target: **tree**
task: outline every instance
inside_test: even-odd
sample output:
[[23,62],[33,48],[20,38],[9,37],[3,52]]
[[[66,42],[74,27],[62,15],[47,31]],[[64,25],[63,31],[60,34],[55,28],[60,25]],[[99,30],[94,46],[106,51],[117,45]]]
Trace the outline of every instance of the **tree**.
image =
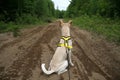
[[117,16],[120,17],[120,4],[119,6],[120,0],[72,0],[70,5],[69,6],[67,10],[67,16],[70,17],[75,17],[86,14],[89,15],[98,15],[98,14],[104,17],[113,17]]
[[32,15],[34,16],[35,14],[38,18],[47,17],[53,17],[51,16],[55,15],[55,11],[53,2],[50,0],[1,0],[0,3],[0,11],[1,9],[0,16],[0,20],[8,22],[11,21],[15,21],[17,17],[20,17],[24,15],[22,14],[27,14]]

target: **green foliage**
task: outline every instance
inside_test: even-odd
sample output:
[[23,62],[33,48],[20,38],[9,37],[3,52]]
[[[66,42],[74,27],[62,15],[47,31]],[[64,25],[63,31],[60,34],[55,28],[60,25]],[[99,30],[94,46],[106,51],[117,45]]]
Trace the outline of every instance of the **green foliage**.
[[50,0],[9,0],[11,1],[7,0],[1,0],[0,5],[0,33],[3,32],[5,32],[12,31],[14,36],[15,36],[15,37],[19,35],[19,29],[24,27],[26,27],[22,25],[26,25],[30,24],[28,25],[37,24],[43,24],[45,22],[51,22],[51,20],[55,14],[55,11],[53,2]]
[[117,43],[120,43],[120,20],[112,20],[109,18],[103,18],[99,16],[92,16],[90,17],[86,15],[84,16],[83,16],[73,19],[73,23],[83,29],[84,29],[94,32],[96,34],[105,36],[108,40],[113,41]]
[[48,16],[50,17],[53,16],[51,17],[55,16],[55,14],[54,3],[50,0],[48,0],[48,6],[47,4],[48,8]]
[[[47,15],[48,11],[47,4],[45,0],[36,0],[35,5],[35,13],[39,16],[37,17],[41,17],[42,15],[42,17],[46,15]],[[39,6],[40,5],[42,6]]]
[[33,16],[30,14],[22,14],[21,17],[16,18],[15,22],[17,23],[15,24],[35,24],[40,20],[36,17],[38,16]]
[[99,35],[103,35],[108,39],[111,41],[118,42],[120,43],[120,19],[119,21],[120,15],[120,4],[119,6],[120,1],[118,0],[71,0],[71,3],[68,8],[66,12],[66,16],[69,18],[74,18],[73,21],[73,23],[83,29],[88,29],[86,30],[92,31],[97,34]]
[[8,27],[4,22],[0,22],[0,33],[5,31]]
[[36,0],[35,5],[35,13],[36,13],[38,17],[42,17],[42,18],[46,17],[50,17],[54,15],[55,15],[55,11],[53,2],[50,0]]
[[13,25],[13,22],[10,22],[6,24],[7,23],[1,22],[0,23],[0,32],[5,32],[12,31],[14,23]]
[[65,11],[61,10],[63,11],[61,11],[57,9],[56,11],[55,9],[55,17],[58,18],[65,18]]
[[43,24],[45,22],[52,22],[53,16],[55,16],[55,11],[53,2],[50,0],[9,0],[11,1],[7,0],[1,0],[0,5],[0,32],[6,32],[11,31],[13,32],[13,36],[15,36],[15,37],[19,35],[19,29],[24,27],[26,27],[22,25],[24,25]]
[[12,28],[13,36],[15,37],[20,36],[20,31],[19,27],[15,26]]
[[[52,1],[50,0],[1,0],[0,5],[0,32],[3,32],[12,31],[14,36],[20,35],[18,34],[21,27],[22,28],[21,26],[29,24],[40,24],[44,22],[51,22],[51,19],[55,18],[53,17],[60,18],[66,18],[64,17],[70,18],[76,18],[73,21],[76,25],[77,25],[84,29],[91,30],[89,31],[94,31],[95,33],[104,35],[111,40],[116,42],[120,42],[120,21],[119,19],[120,15],[120,4],[119,6],[120,0],[71,0],[71,3],[68,8],[67,11],[61,11],[57,9],[57,10],[54,9],[54,5]],[[77,18],[74,17],[79,17]],[[110,20],[113,19],[115,20]],[[93,16],[94,15],[96,16]]]
[[24,17],[24,14],[29,14],[31,18],[31,14],[34,18],[34,16],[37,16],[37,18],[41,18],[41,19],[45,17],[53,17],[55,15],[55,11],[53,2],[50,0],[9,0],[11,1],[7,0],[2,0],[0,3],[0,12],[1,10],[0,15],[0,21],[6,21],[4,22],[14,21],[18,18],[20,17]]
[[67,10],[67,17],[71,17],[70,18],[74,17],[78,17],[82,15],[85,15],[86,14],[90,16],[93,15],[100,15],[104,17],[109,17],[113,18],[116,17],[120,17],[120,4],[119,6],[120,1],[118,0],[72,0],[70,5],[69,6]]
[[15,37],[19,36],[19,31],[20,33],[19,29],[19,26],[16,25],[12,22],[7,23],[7,24],[3,22],[0,22],[0,33],[6,32],[10,32],[9,31],[13,32],[13,36]]

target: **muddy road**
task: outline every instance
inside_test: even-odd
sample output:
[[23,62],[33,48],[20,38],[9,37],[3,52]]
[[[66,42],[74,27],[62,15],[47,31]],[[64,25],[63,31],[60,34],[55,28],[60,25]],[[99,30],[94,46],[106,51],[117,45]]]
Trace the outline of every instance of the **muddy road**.
[[[0,34],[0,80],[68,80],[68,72],[66,72],[60,75],[54,74],[48,76],[43,73],[40,66],[42,63],[46,63],[46,67],[48,68],[49,63],[54,53],[58,43],[61,36],[60,27],[57,21],[46,26],[41,26],[28,29],[21,30],[21,36],[14,38],[11,33],[6,33]],[[75,27],[71,27],[71,36],[73,41],[72,58],[74,65],[74,67],[70,67],[70,70],[71,80],[120,80],[120,46],[117,46],[112,43],[108,43],[107,41],[100,37],[98,37],[84,30],[80,30],[79,28]]]

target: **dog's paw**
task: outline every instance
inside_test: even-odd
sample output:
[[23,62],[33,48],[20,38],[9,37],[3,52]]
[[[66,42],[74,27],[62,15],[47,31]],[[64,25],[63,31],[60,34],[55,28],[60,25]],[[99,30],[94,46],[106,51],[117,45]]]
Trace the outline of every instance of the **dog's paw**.
[[64,69],[66,70],[60,71],[58,72],[58,76],[59,75],[67,71],[67,69]]
[[74,64],[72,63],[69,64],[72,66],[74,66]]

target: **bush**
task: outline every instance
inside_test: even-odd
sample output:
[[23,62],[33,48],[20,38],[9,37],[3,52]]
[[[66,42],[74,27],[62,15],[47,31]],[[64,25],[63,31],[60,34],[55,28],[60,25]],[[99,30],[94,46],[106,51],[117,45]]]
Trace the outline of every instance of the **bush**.
[[0,33],[5,31],[6,30],[8,26],[3,22],[0,22]]
[[7,23],[1,22],[0,23],[0,33],[12,31],[13,33],[14,38],[15,37],[19,36],[19,31],[20,33],[19,29],[20,29],[18,25],[16,25],[12,22]]

